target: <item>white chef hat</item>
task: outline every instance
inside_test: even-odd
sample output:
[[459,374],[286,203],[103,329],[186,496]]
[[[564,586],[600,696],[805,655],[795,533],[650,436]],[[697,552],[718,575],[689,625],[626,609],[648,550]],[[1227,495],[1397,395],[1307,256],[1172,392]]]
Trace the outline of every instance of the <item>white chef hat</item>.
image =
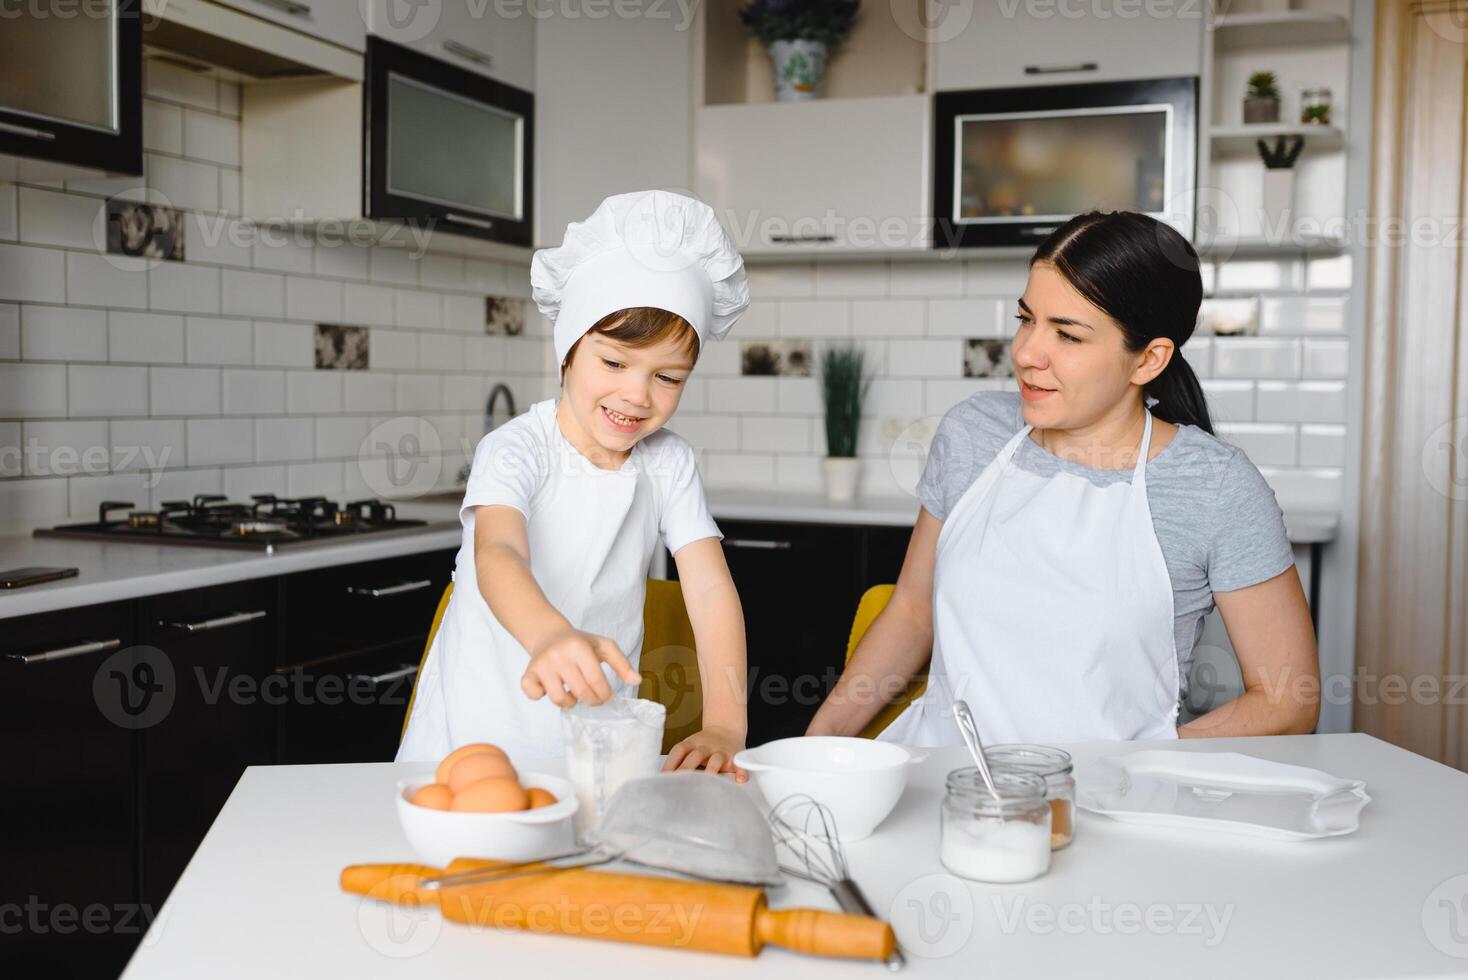
[[695,199],[667,191],[651,190],[608,196],[586,221],[569,223],[561,246],[535,251],[531,265],[532,295],[540,311],[554,323],[553,338],[558,362],[563,362],[574,343],[605,315],[627,308],[652,307],[678,314],[694,328],[701,346],[709,340],[722,338],[749,304],[748,285],[742,258],[710,207]]

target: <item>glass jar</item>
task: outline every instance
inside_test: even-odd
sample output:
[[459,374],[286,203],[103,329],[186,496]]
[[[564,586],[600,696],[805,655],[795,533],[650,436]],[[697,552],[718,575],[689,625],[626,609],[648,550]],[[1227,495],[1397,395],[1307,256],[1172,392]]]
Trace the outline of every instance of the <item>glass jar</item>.
[[970,767],[949,772],[946,783],[946,794],[941,807],[940,858],[945,867],[958,876],[984,882],[1005,883],[1028,881],[1047,873],[1050,863],[1050,833],[1051,809],[1045,799],[1045,781],[1039,776],[1014,770],[992,773],[999,796],[995,797],[988,790],[976,768]]
[[1013,770],[1027,772],[1041,777],[1045,783],[1047,800],[1052,807],[1051,844],[1053,850],[1063,849],[1073,841],[1076,786],[1071,755],[1062,750],[1035,744],[1003,744],[986,747],[984,755],[992,770]]
[[1330,124],[1333,97],[1331,89],[1324,86],[1308,86],[1301,89],[1300,102],[1300,121],[1302,125],[1317,125],[1326,126]]

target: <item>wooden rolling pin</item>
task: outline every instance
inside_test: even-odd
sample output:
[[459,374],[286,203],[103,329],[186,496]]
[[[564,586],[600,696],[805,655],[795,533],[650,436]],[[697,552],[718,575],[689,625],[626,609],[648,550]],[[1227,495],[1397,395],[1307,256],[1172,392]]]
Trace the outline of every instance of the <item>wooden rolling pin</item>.
[[341,871],[342,890],[401,905],[436,906],[449,920],[478,925],[753,957],[767,944],[819,956],[882,960],[891,956],[896,940],[889,924],[879,919],[807,908],[770,910],[764,891],[757,887],[689,881],[586,869],[556,869],[543,873],[434,889],[421,887],[424,880],[448,873],[495,866],[501,862],[460,858],[444,870],[417,864],[379,864],[350,866]]

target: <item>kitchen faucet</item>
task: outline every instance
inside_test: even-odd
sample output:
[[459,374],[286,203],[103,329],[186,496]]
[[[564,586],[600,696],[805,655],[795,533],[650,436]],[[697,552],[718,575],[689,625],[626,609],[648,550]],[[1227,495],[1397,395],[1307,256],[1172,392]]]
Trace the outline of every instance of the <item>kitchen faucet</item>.
[[[484,434],[488,434],[496,427],[494,419],[496,404],[502,394],[505,401],[509,418],[513,418],[517,414],[513,394],[507,385],[503,383],[497,383],[491,391],[486,404],[484,419]],[[466,484],[472,467],[472,459],[462,466],[458,473],[458,483]]]

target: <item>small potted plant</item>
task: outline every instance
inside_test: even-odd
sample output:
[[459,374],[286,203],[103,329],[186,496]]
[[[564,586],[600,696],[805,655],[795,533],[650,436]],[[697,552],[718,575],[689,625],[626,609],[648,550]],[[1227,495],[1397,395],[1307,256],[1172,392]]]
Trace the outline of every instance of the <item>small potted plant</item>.
[[1264,124],[1278,122],[1280,109],[1280,98],[1276,73],[1268,71],[1256,71],[1249,76],[1247,92],[1243,101],[1243,118],[1245,124]]
[[1283,221],[1288,219],[1293,200],[1294,178],[1293,167],[1303,148],[1304,140],[1300,135],[1289,137],[1279,136],[1271,145],[1262,140],[1255,141],[1265,167],[1262,189],[1262,217],[1270,228],[1276,227]]
[[827,498],[835,502],[849,501],[855,498],[860,472],[860,462],[856,457],[862,408],[871,380],[865,370],[864,351],[854,346],[838,346],[825,349],[820,357],[820,375],[827,442],[827,457],[822,461]]
[[747,29],[766,46],[773,61],[777,101],[793,101],[810,99],[816,96],[830,51],[848,35],[859,7],[859,0],[753,0],[738,12]]

